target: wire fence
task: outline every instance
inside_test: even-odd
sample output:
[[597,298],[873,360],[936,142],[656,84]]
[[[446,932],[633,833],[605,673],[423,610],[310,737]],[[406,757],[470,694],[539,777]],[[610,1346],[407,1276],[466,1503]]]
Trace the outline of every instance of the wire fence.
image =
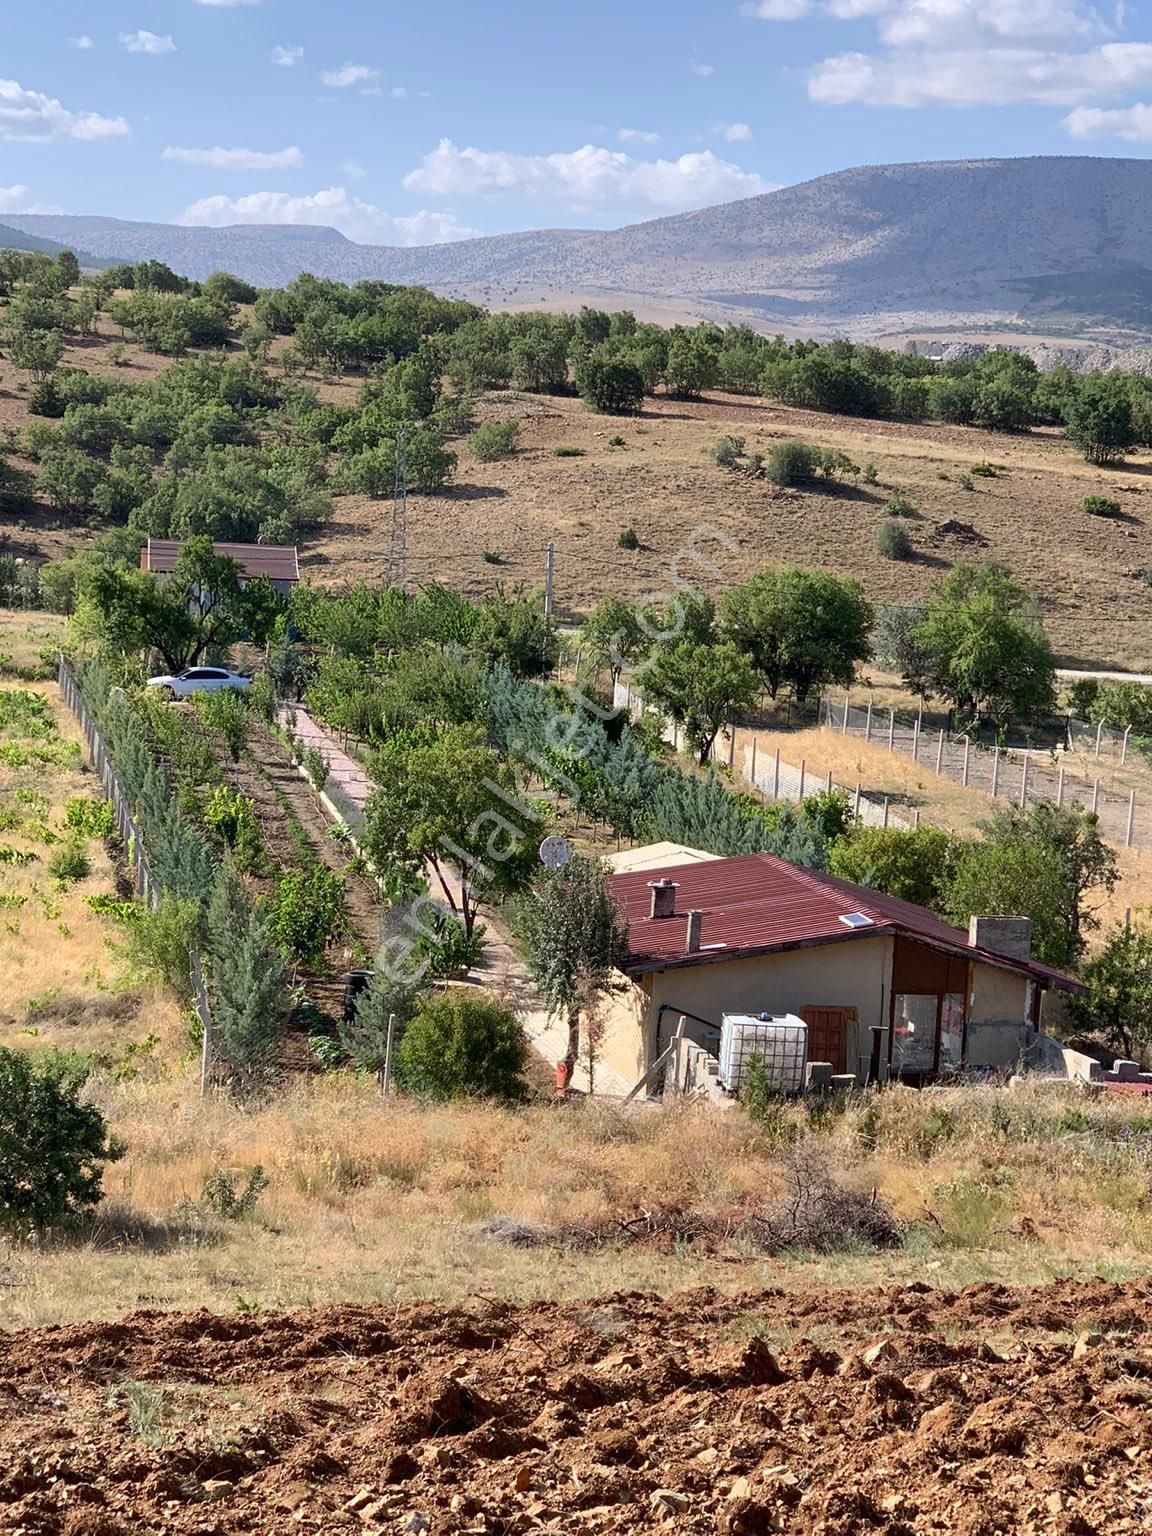
[[[852,736],[911,759],[931,774],[945,777],[997,800],[1023,807],[1036,800],[1058,805],[1080,803],[1098,814],[1101,834],[1112,842],[1128,847],[1152,847],[1152,805],[1139,803],[1135,790],[1120,794],[1104,789],[1098,776],[1089,780],[1069,772],[1061,759],[1067,747],[1061,743],[1051,748],[986,746],[965,735],[953,735],[942,729],[925,728],[922,712],[910,718],[893,710],[853,705],[848,694],[840,701],[826,696],[821,705],[820,723],[828,729]],[[1069,725],[1067,746],[1088,745],[1093,754],[1113,753],[1122,765],[1127,761],[1131,734],[1072,720]]]
[[[824,778],[810,771],[804,759],[798,767],[783,760],[779,748],[770,753],[761,750],[755,732],[732,724],[718,735],[710,750],[710,761],[739,772],[745,785],[761,795],[765,801],[800,803],[809,795],[838,791],[847,795],[857,819],[867,826],[907,828],[919,824],[919,813],[911,822],[892,811],[890,798],[865,794],[861,783],[852,786],[835,783],[831,771]],[[633,714],[643,714],[648,708],[643,699],[628,683],[621,681],[615,685],[614,705]],[[676,724],[665,721],[661,735],[678,752],[686,746],[683,733]],[[747,739],[741,742],[741,731]]]

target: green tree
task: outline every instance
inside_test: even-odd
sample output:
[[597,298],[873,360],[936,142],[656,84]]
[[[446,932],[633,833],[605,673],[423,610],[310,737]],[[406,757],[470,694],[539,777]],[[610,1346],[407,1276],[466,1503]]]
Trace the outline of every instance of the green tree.
[[450,727],[432,736],[393,736],[371,759],[371,774],[378,787],[368,802],[364,849],[394,894],[414,889],[429,869],[471,939],[481,896],[503,897],[520,891],[537,866],[536,843],[540,834],[540,812],[519,802],[512,770],[485,741],[482,728],[472,725]]
[[604,865],[598,860],[577,854],[564,868],[543,875],[518,907],[514,928],[526,951],[530,971],[551,1013],[565,1021],[569,1033],[565,1061],[569,1082],[579,1054],[582,1021],[591,1077],[594,1067],[597,1008],[604,995],[614,990],[617,969],[623,966],[628,954],[628,924],[610,889]]
[[927,613],[927,606],[922,601],[885,607],[878,610],[872,640],[875,659],[880,666],[900,674],[905,684],[923,697],[929,692],[933,678],[933,656],[918,637]]
[[833,842],[829,853],[829,871],[836,876],[933,910],[942,910],[951,874],[961,846],[952,835],[938,828],[924,826],[911,830],[858,826],[848,836]]
[[1070,1000],[1073,1017],[1081,1028],[1098,1035],[1126,1058],[1145,1057],[1152,1046],[1152,929],[1141,925],[1115,927],[1102,948],[1084,965],[1081,976],[1088,993]]
[[9,355],[14,366],[29,373],[35,383],[41,383],[54,371],[63,356],[64,344],[59,330],[46,330],[23,326],[12,326],[8,338]]
[[470,651],[488,668],[504,664],[518,677],[536,677],[547,673],[555,665],[559,652],[558,636],[545,616],[541,603],[522,592],[510,597],[498,589],[487,595],[480,609],[471,637]]
[[871,656],[870,635],[875,616],[856,580],[793,567],[780,570],[766,570],[724,594],[720,606],[725,631],[752,660],[765,682],[770,696],[775,699],[783,686],[791,686],[799,702],[805,702],[812,691],[831,684],[850,685],[857,664]]
[[624,359],[597,352],[585,359],[577,368],[575,378],[576,387],[582,398],[592,409],[607,414],[634,414],[642,407],[645,391],[645,382],[642,374],[638,368]]
[[600,600],[586,621],[581,632],[581,645],[588,660],[597,670],[604,668],[609,671],[614,689],[624,667],[637,664],[647,649],[648,637],[635,605],[621,599],[607,597]]
[[704,391],[716,385],[720,369],[717,339],[720,333],[710,327],[697,326],[689,328],[676,327],[670,337],[665,375],[666,387],[669,393],[679,398],[698,399]]
[[963,847],[945,884],[944,899],[950,920],[966,927],[971,915],[1024,915],[1032,918],[1034,957],[1053,966],[1073,966],[1079,961],[1085,946],[1085,934],[1100,924],[1086,904],[1092,893],[1110,893],[1119,876],[1114,852],[1100,839],[1097,816],[1077,806],[1059,808],[1048,802],[1035,802],[1026,809],[1004,808],[985,826],[982,838]]
[[414,1095],[440,1101],[469,1097],[521,1098],[524,1091],[523,1074],[527,1059],[527,1047],[518,1018],[491,995],[454,987],[443,993],[426,996],[405,1030],[398,1054],[398,1071],[403,1086]]
[[491,462],[509,458],[515,455],[519,433],[519,422],[513,419],[483,423],[470,434],[467,441],[470,454],[478,462]]
[[201,292],[204,297],[224,305],[254,305],[258,297],[258,290],[251,284],[225,271],[218,271],[206,278],[201,285]]
[[185,541],[173,572],[161,582],[153,574],[110,564],[90,567],[81,577],[81,603],[88,627],[109,650],[123,654],[144,649],[155,649],[173,674],[197,663],[207,652],[225,649],[246,635],[258,644],[268,637],[284,604],[266,581],[241,582],[241,568],[235,560],[214,553],[210,539],[195,538]]
[[344,876],[316,862],[303,868],[289,870],[278,879],[275,891],[267,905],[266,918],[268,931],[287,960],[295,966],[303,966],[314,972],[323,972],[328,945],[348,934],[349,921]]
[[923,622],[913,631],[912,640],[932,658],[932,687],[958,708],[989,718],[999,727],[1013,717],[1031,721],[1051,713],[1055,707],[1055,659],[1032,600],[999,565],[957,565],[939,585],[930,599]]
[[266,1087],[277,1071],[279,1046],[288,1012],[288,971],[273,940],[271,926],[253,905],[233,867],[224,864],[213,890],[206,921],[208,963],[211,985],[211,1010],[218,1052],[229,1073],[233,1093],[241,1097]]
[[795,487],[812,483],[821,464],[821,450],[808,443],[798,440],[787,440],[775,445],[770,452],[766,469],[767,478],[774,484],[784,487]]
[[80,1099],[90,1069],[80,1058],[63,1055],[41,1057],[0,1047],[0,1228],[22,1235],[43,1231],[98,1204],[103,1196],[101,1182],[104,1165],[121,1157],[124,1149],[111,1137],[99,1108]]
[[359,1070],[372,1073],[376,1077],[382,1093],[385,1086],[384,1074],[388,1061],[389,1019],[394,1020],[392,1054],[394,1063],[402,1035],[417,1006],[418,992],[409,980],[395,977],[383,966],[378,966],[368,987],[359,994],[351,1020],[342,1020],[338,1026],[339,1041],[349,1058]]
[[1094,374],[1080,380],[1067,402],[1065,414],[1066,435],[1080,450],[1088,462],[1100,465],[1112,463],[1124,457],[1136,444],[1138,436],[1133,416],[1132,398],[1127,380],[1121,375]]
[[637,676],[646,700],[681,726],[697,753],[700,764],[705,766],[722,723],[753,706],[759,689],[752,660],[731,640],[703,646],[688,640],[658,650]]

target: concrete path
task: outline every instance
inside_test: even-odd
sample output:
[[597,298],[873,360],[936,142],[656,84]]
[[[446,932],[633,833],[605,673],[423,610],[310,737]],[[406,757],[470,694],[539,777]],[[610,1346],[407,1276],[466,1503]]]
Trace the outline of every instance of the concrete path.
[[1091,680],[1124,682],[1145,685],[1152,685],[1152,674],[1141,674],[1118,671],[1098,670],[1079,670],[1057,669],[1056,677],[1067,680]]
[[[564,1058],[567,1046],[567,1030],[559,1021],[548,1017],[522,959],[493,912],[486,909],[480,914],[487,930],[484,953],[480,964],[467,976],[467,982],[502,995],[516,1009],[534,1049],[553,1067]],[[282,706],[277,717],[282,727],[293,731],[301,745],[320,752],[329,762],[329,776],[320,798],[333,818],[346,822],[354,838],[363,825],[365,807],[376,786],[364,770],[301,706]],[[625,1095],[633,1085],[604,1065],[596,1065],[595,1078],[598,1095]],[[444,883],[458,907],[461,894],[460,882],[453,868],[443,869]],[[435,899],[443,900],[446,893],[436,870],[427,870],[428,889]],[[586,1067],[578,1066],[572,1087],[586,1093],[590,1087]]]

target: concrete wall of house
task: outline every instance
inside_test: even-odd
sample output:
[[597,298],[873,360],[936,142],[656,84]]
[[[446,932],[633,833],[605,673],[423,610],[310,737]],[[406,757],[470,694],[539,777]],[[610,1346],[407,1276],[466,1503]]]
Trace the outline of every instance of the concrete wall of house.
[[643,986],[629,980],[621,989],[606,1000],[601,1009],[602,1032],[598,1050],[598,1060],[631,1086],[638,1082],[655,1058],[646,1055],[648,1028],[649,997]]
[[1027,977],[991,966],[976,964],[973,968],[972,998],[968,1026],[968,1064],[977,1067],[1010,1067],[1018,1061],[1028,1042],[1032,982]]
[[[698,1015],[719,1026],[724,1013],[798,1013],[807,1006],[856,1008],[858,1015],[857,1040],[848,1040],[848,1060],[865,1076],[871,1051],[871,1026],[888,1023],[893,940],[885,936],[737,960],[718,961],[653,974],[650,1022],[652,1059],[669,1044],[681,1013]],[[698,1040],[705,1032],[690,1017],[685,1034]],[[659,1040],[655,1038],[655,1017],[663,1004],[669,1005],[659,1021]]]

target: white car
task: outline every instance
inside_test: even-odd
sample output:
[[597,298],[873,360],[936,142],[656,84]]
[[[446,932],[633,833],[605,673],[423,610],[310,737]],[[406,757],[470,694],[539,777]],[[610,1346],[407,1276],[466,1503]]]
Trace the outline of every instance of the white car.
[[164,675],[150,678],[145,687],[157,690],[165,696],[183,698],[199,692],[217,692],[225,689],[244,690],[250,686],[251,678],[221,667],[201,666],[188,669],[177,675]]

